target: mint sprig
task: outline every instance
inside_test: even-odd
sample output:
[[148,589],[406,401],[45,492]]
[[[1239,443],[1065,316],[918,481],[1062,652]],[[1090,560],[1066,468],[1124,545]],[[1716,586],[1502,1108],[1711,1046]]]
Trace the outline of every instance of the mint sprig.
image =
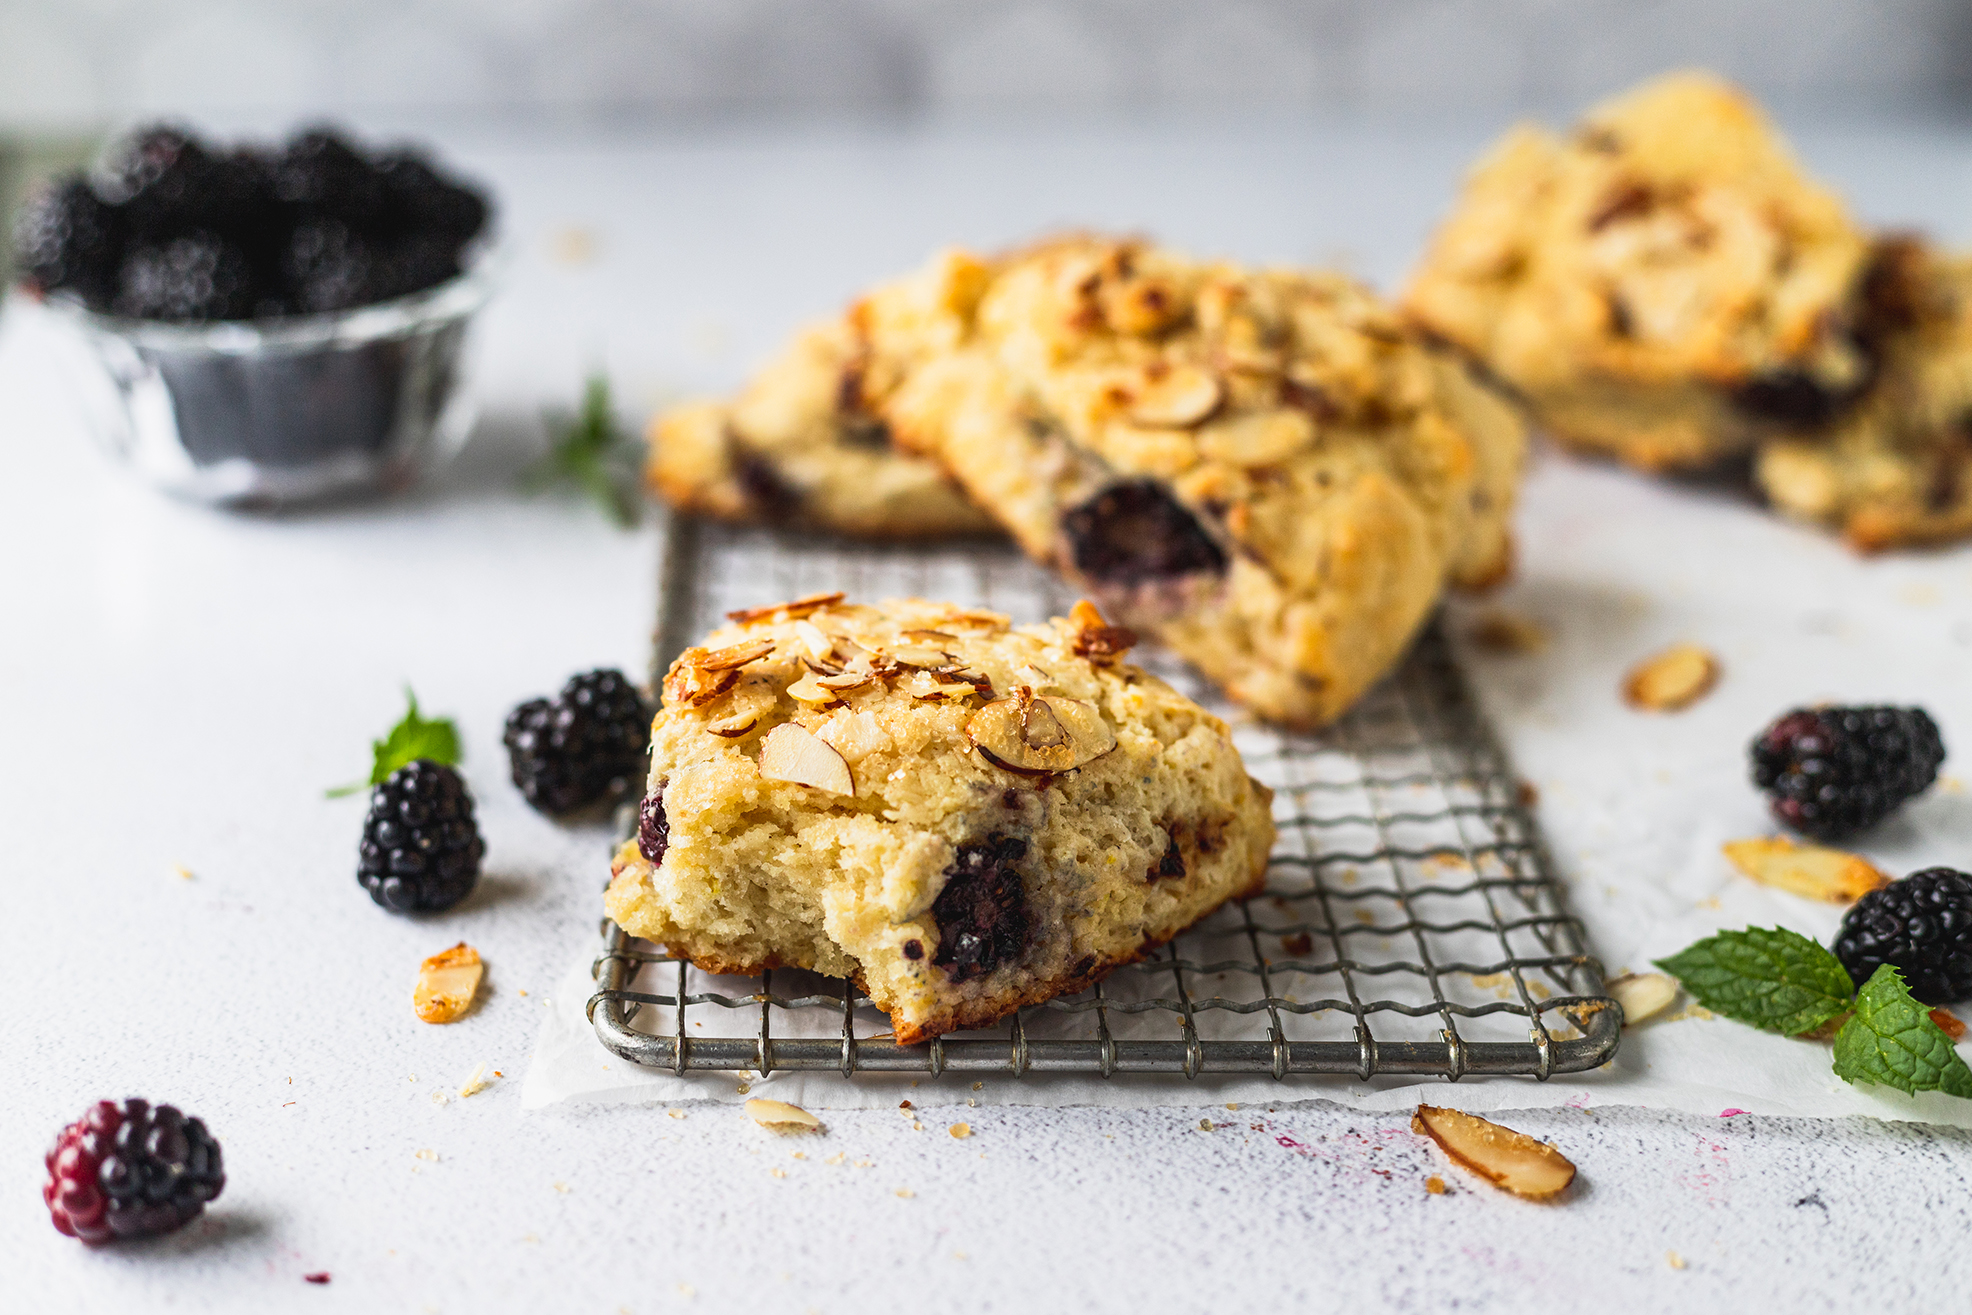
[[1791,930],[1751,928],[1712,935],[1655,964],[1678,979],[1702,1006],[1724,1016],[1785,1035],[1800,1036],[1848,1013],[1833,1042],[1833,1072],[1850,1083],[1866,1082],[1892,1086],[1909,1094],[1930,1089],[1972,1100],[1972,1072],[1926,1006],[1912,997],[1897,968],[1881,964],[1858,993],[1842,962],[1820,944]]
[[620,527],[629,529],[638,523],[641,507],[637,477],[642,445],[621,430],[615,418],[607,376],[597,373],[587,379],[580,411],[571,419],[547,419],[553,442],[549,452],[521,478],[524,489],[536,493],[557,485],[571,484],[588,496]]
[[1972,1099],[1972,1071],[1955,1050],[1950,1039],[1932,1019],[1930,1009],[1912,997],[1896,967],[1886,964],[1879,966],[1857,996],[1853,1015],[1835,1036],[1833,1066],[1836,1075],[1853,1084],[1860,1081],[1884,1084],[1909,1093],[1933,1089],[1955,1096]]
[[1840,961],[1827,949],[1807,937],[1785,929],[1749,927],[1742,931],[1726,931],[1697,943],[1655,964],[1677,978],[1700,1004],[1711,1011],[1760,1028],[1792,1036],[1812,1031],[1849,1010],[1855,987]]
[[462,756],[455,724],[448,718],[427,719],[421,715],[414,692],[407,686],[405,692],[408,706],[405,716],[393,726],[384,738],[372,742],[373,766],[368,781],[332,789],[326,792],[328,798],[340,798],[380,784],[399,768],[420,758],[455,766]]

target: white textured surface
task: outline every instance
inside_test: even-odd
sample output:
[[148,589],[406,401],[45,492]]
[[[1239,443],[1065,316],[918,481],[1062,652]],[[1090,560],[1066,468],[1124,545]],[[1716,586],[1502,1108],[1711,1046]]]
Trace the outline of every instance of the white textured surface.
[[[607,358],[639,395],[731,378],[793,323],[944,238],[1004,239],[1060,217],[1146,226],[1197,247],[1277,260],[1349,248],[1379,278],[1401,270],[1471,139],[1253,133],[1160,138],[739,140],[645,150],[458,147],[505,190],[520,261],[485,339],[495,419],[436,487],[401,502],[277,519],[226,517],[164,503],[114,477],[81,442],[56,375],[17,321],[0,334],[0,678],[12,696],[0,778],[6,856],[0,952],[12,1005],[0,1023],[0,1235],[9,1304],[31,1309],[663,1310],[741,1306],[848,1311],[927,1299],[958,1309],[1190,1309],[1254,1304],[1393,1310],[1943,1309],[1972,1276],[1956,1238],[1972,1221],[1972,1135],[1919,1125],[1678,1116],[1608,1108],[1527,1112],[1508,1121],[1559,1142],[1583,1169],[1569,1200],[1538,1208],[1471,1186],[1387,1115],[1304,1106],[968,1111],[969,1140],[880,1111],[832,1112],[825,1137],[782,1142],[716,1107],[520,1110],[518,1080],[555,981],[593,934],[604,837],[535,818],[504,782],[497,730],[507,706],[586,665],[643,660],[655,545],[568,503],[512,495],[540,402],[569,396],[584,361]],[[1506,600],[1557,625],[1550,657],[1482,662],[1478,675],[1583,902],[1611,867],[1664,872],[1664,890],[1636,928],[1739,917],[1709,846],[1759,820],[1736,766],[1749,727],[1788,700],[1827,692],[1814,667],[1850,645],[1883,659],[1884,694],[1923,697],[1968,744],[1962,657],[1972,565],[1964,550],[1862,564],[1711,493],[1676,511],[1671,491],[1559,460],[1530,489],[1525,575]],[[351,879],[361,801],[323,802],[321,788],[353,777],[406,681],[461,724],[491,855],[480,891],[458,912],[422,923],[382,915]],[[226,1144],[232,1184],[204,1222],[165,1242],[95,1254],[49,1230],[34,1190],[46,1139],[94,1098],[130,1093],[173,1100],[206,1117]],[[1713,702],[1579,757],[1563,720],[1609,699],[1615,671],[1657,640],[1723,623],[1727,612],[1768,612],[1793,629],[1726,653],[1731,675]],[[1809,134],[1806,152],[1887,212],[1965,235],[1972,138]],[[441,1030],[416,1023],[407,1005],[416,960],[463,936],[486,953],[492,993],[469,1019]],[[1963,797],[1937,795],[1881,839],[1885,857],[1945,856],[1966,834]],[[1800,563],[1778,586],[1733,576],[1744,556],[1784,541]],[[555,267],[544,255],[568,224],[597,235],[597,263]],[[481,1096],[433,1104],[483,1060],[507,1075]],[[1661,570],[1639,581],[1620,543],[1663,542]],[[1612,959],[1662,946],[1607,944]]]

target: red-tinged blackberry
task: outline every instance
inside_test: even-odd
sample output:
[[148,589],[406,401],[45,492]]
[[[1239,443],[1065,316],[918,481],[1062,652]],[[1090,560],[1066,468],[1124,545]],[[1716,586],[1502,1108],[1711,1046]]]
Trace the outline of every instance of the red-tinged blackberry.
[[1921,708],[1870,707],[1797,708],[1765,729],[1751,746],[1753,781],[1771,796],[1771,812],[1781,823],[1819,840],[1837,840],[1868,828],[1932,784],[1946,753],[1936,724]]
[[509,751],[512,778],[532,807],[552,815],[565,815],[623,795],[643,780],[652,712],[640,692],[619,671],[603,669],[572,677],[554,700],[534,699],[517,706],[508,717],[503,739]]
[[960,845],[931,911],[940,931],[940,942],[931,962],[945,969],[954,984],[987,974],[1024,954],[1032,939],[1032,922],[1021,874],[1013,865],[1027,854],[1027,841],[995,832],[984,841]]
[[477,827],[473,802],[462,778],[452,767],[420,758],[396,770],[374,790],[359,850],[359,880],[376,903],[396,913],[423,913],[444,910],[460,902],[471,891],[479,875],[485,845]]
[[1926,1004],[1942,1006],[1972,999],[1972,876],[1943,867],[1923,870],[1862,896],[1846,914],[1833,948],[1858,988],[1885,962],[1899,969],[1911,994]]
[[337,218],[366,231],[377,226],[385,217],[389,198],[384,182],[368,159],[335,130],[319,127],[296,135],[268,168],[276,198],[303,217]]
[[116,290],[121,244],[121,225],[117,213],[96,195],[81,178],[72,178],[32,196],[16,217],[13,234],[16,263],[23,276],[43,293],[68,289],[94,309],[106,310]]
[[104,1100],[60,1133],[47,1156],[43,1197],[56,1229],[91,1244],[170,1232],[195,1218],[225,1187],[222,1149],[199,1118],[187,1118],[174,1107],[132,1098],[120,1104]]
[[421,152],[400,150],[377,157],[374,167],[384,183],[389,199],[389,222],[397,229],[444,237],[456,248],[479,233],[488,221],[490,209],[484,196],[477,190],[458,183],[441,174]]
[[248,318],[258,301],[252,263],[245,251],[214,233],[202,230],[156,243],[134,245],[124,259],[112,308],[119,314],[140,319],[199,322]]
[[638,847],[643,857],[655,867],[662,864],[669,847],[669,823],[664,804],[665,783],[660,783],[656,791],[642,799],[639,810]]

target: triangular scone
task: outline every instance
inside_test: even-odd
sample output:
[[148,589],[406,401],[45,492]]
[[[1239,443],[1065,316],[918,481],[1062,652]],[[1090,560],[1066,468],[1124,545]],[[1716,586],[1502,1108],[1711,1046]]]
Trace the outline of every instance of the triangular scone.
[[662,413],[651,425],[646,477],[653,490],[675,507],[728,520],[796,525],[865,537],[908,539],[991,533],[995,528],[933,461],[894,448],[884,422],[872,407],[867,369],[871,352],[849,320],[806,329],[730,403],[696,401]]
[[1746,94],[1708,75],[1685,73],[1659,78],[1595,108],[1565,138],[1534,126],[1517,128],[1477,163],[1404,294],[1403,308],[1423,329],[1466,350],[1523,397],[1541,424],[1564,441],[1649,469],[1698,468],[1747,451],[1776,430],[1822,432],[1868,390],[1887,319],[1878,303],[1881,249],[1831,193],[1808,178]]
[[[918,360],[884,405],[898,442],[934,454],[1034,557],[1054,566],[1125,623],[1151,632],[1262,716],[1303,727],[1335,718],[1395,663],[1449,582],[1478,587],[1499,580],[1511,567],[1510,521],[1526,440],[1517,414],[1450,355],[1425,348],[1373,295],[1339,275],[1202,262],[1140,242],[1076,236],[990,262],[948,253],[916,277],[872,293],[858,310],[882,350],[895,307],[947,304],[959,347]],[[946,287],[981,288],[976,298],[937,293]]]
[[1223,722],[1119,657],[1131,639],[1083,604],[1072,619],[1016,628],[1000,615],[909,599],[856,607],[835,596],[745,614],[673,663],[652,732],[653,763],[639,837],[620,850],[606,901],[609,914],[630,933],[669,945],[709,971],[750,973],[790,965],[855,980],[888,1015],[902,1044],[997,1020],[1020,1006],[1081,989],[1174,936],[1226,900],[1260,889],[1274,835],[1269,790],[1248,777]]

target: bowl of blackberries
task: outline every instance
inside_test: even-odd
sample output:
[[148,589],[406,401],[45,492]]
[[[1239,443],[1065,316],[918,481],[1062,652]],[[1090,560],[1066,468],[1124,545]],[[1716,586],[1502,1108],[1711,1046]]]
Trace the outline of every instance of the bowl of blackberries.
[[336,128],[310,127],[277,146],[219,144],[176,125],[152,125],[114,139],[88,171],[57,179],[31,197],[17,216],[13,236],[20,287],[68,337],[92,400],[91,427],[108,450],[158,486],[201,501],[228,504],[276,504],[406,485],[462,443],[473,416],[461,377],[467,328],[491,292],[490,204],[483,191],[451,175],[420,150],[396,147],[369,150]]

